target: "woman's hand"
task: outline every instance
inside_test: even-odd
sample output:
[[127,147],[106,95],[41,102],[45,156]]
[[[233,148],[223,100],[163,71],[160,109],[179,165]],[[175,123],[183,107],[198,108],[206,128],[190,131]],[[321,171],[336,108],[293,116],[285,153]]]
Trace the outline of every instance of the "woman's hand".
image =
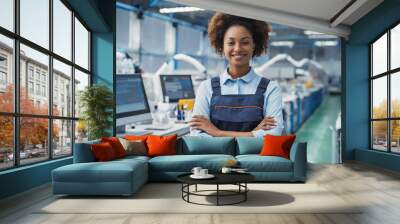
[[219,135],[221,131],[211,123],[212,122],[203,116],[199,115],[194,115],[191,120],[190,122],[190,126],[195,129],[201,130],[205,132],[214,137],[219,136]]
[[253,131],[262,130],[260,129],[265,130],[269,130],[275,127],[276,126],[276,122],[274,118],[272,117],[265,117],[260,123]]

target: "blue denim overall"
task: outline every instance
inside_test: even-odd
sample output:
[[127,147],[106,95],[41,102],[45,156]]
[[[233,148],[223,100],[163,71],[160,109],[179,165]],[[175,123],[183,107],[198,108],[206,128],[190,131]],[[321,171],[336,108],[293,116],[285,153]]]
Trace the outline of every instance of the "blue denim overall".
[[211,81],[213,93],[210,104],[210,120],[215,126],[221,130],[228,131],[239,131],[246,132],[254,130],[264,117],[263,113],[264,109],[264,94],[270,81],[269,79],[261,78],[255,94],[231,95],[221,95],[220,77],[214,77]]

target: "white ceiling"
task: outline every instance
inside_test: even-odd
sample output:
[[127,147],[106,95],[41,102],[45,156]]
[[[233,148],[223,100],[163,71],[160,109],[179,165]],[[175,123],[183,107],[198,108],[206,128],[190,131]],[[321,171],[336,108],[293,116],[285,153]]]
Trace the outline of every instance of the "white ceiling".
[[[210,10],[217,11],[266,21],[294,27],[298,28],[311,30],[328,34],[331,34],[347,38],[350,33],[350,26],[382,2],[384,0],[357,0],[353,1],[349,0],[246,0],[248,1],[240,0],[167,0],[173,2],[198,7]],[[352,1],[352,4],[334,20],[335,16]]]

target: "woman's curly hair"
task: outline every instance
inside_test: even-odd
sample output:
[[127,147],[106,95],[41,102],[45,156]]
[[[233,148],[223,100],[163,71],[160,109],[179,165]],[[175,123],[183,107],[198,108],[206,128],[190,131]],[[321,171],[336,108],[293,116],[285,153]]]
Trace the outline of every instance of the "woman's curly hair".
[[208,35],[210,42],[211,46],[215,49],[218,54],[223,55],[223,42],[224,36],[229,27],[235,25],[239,25],[245,27],[252,35],[255,46],[253,56],[259,56],[262,54],[267,52],[269,35],[268,34],[271,30],[269,24],[263,21],[256,20],[237,16],[221,13],[215,13],[209,22],[208,27]]

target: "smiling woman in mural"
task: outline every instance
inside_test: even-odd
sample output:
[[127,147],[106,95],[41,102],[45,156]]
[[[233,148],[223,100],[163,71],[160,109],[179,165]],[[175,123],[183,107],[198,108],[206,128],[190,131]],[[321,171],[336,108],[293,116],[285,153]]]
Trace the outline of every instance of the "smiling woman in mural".
[[208,26],[208,34],[211,46],[215,49],[217,53],[224,56],[228,62],[228,66],[224,72],[218,76],[204,82],[200,85],[196,97],[193,119],[191,121],[191,135],[213,136],[217,137],[226,136],[253,136],[260,137],[266,134],[281,135],[283,128],[282,103],[281,91],[278,83],[265,78],[256,74],[250,64],[253,57],[259,56],[267,51],[268,41],[268,34],[270,31],[270,26],[265,22],[231,15],[220,13],[216,13],[211,19]]

